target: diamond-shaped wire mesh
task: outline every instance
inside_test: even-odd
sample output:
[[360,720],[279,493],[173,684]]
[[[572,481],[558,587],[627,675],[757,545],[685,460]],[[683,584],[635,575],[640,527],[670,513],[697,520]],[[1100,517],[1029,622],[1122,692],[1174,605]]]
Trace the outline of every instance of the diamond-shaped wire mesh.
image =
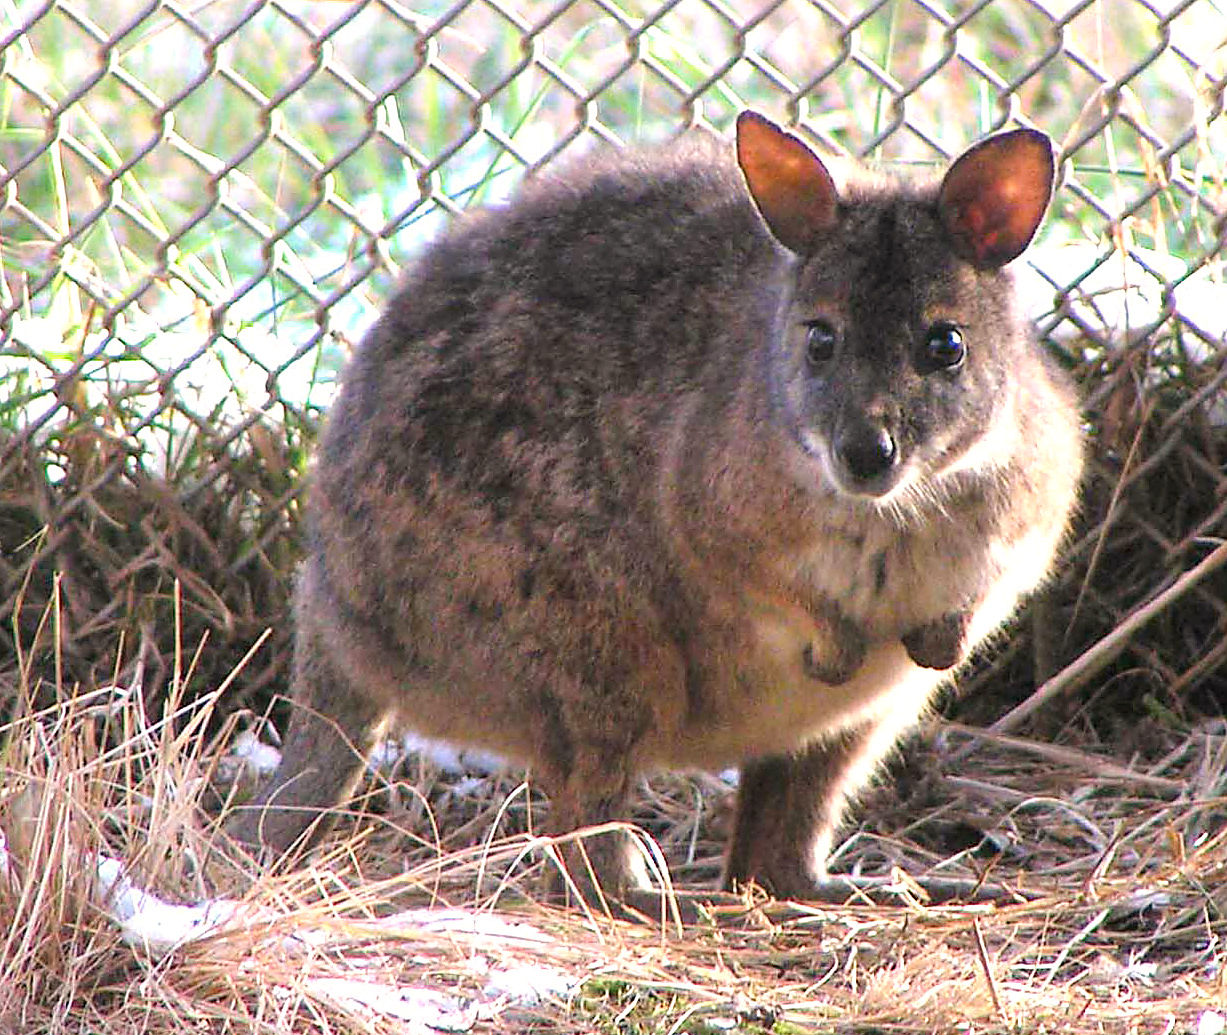
[[[0,549],[0,660],[8,683],[48,670],[28,645],[52,597],[60,606],[61,665],[72,679],[101,679],[126,659],[168,657],[167,628],[214,640],[201,665],[221,673],[269,626],[276,633],[242,681],[249,695],[283,681],[287,588],[295,557],[304,454],[347,347],[371,321],[402,267],[456,211],[504,198],[523,174],[586,148],[726,128],[747,105],[788,121],[817,143],[896,163],[934,163],[986,131],[1017,122],[1039,125],[1063,143],[1063,181],[1043,240],[1022,273],[1037,326],[1082,378],[1095,454],[1084,518],[1047,614],[984,674],[1025,690],[1083,651],[1221,542],[1227,505],[1227,296],[1224,292],[1227,28],[1216,0],[466,0],[409,7],[391,0],[180,3],[126,0],[10,0],[0,7]],[[1191,688],[1226,689],[1227,611],[1223,578],[1208,578],[1132,640],[1111,681],[1180,706]]]

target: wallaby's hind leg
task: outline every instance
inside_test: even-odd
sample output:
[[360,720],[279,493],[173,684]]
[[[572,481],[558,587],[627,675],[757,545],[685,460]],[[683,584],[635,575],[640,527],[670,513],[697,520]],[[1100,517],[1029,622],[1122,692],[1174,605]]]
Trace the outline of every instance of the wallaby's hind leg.
[[549,797],[548,832],[562,839],[558,847],[565,874],[553,863],[547,863],[546,891],[552,898],[565,900],[576,892],[595,910],[612,903],[645,883],[645,869],[630,832],[622,828],[576,838],[568,836],[578,829],[625,822],[628,818],[630,794],[636,770],[636,750],[651,717],[635,695],[599,686],[589,689],[553,684],[540,687],[533,711],[539,718],[535,731],[533,778]]
[[321,831],[320,817],[352,792],[384,718],[383,708],[374,695],[354,685],[348,676],[338,669],[304,615],[296,643],[293,709],[278,768],[252,802],[240,809],[227,826],[230,835],[251,847],[265,846],[279,855],[285,853],[311,828],[311,839]]
[[[829,875],[825,866],[847,800],[863,787],[906,723],[896,717],[863,726],[812,745],[796,755],[770,757],[751,761],[742,768],[736,825],[727,860],[724,885],[729,890],[753,881],[778,898],[842,903],[851,899],[898,902],[901,889],[890,878]],[[932,901],[1021,901],[1023,896],[1015,889],[974,879],[928,875],[911,880]]]
[[567,874],[558,869],[546,870],[546,892],[555,899],[565,902],[576,890],[593,909],[620,900],[627,891],[638,886],[632,837],[623,828],[570,839],[566,836],[577,830],[626,820],[629,806],[629,775],[615,764],[597,780],[588,779],[586,774],[576,771],[561,783],[549,781],[550,812],[549,829],[557,836],[564,837],[558,851]]

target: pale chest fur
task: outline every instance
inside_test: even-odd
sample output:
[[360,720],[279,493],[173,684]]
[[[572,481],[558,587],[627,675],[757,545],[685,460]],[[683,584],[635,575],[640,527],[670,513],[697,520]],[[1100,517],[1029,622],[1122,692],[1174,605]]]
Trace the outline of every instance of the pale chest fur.
[[[1014,565],[1021,544],[996,531],[987,532],[976,521],[944,519],[919,522],[912,528],[899,528],[877,517],[846,522],[838,532],[829,528],[812,543],[779,560],[781,581],[802,599],[812,596],[836,602],[843,613],[859,627],[868,641],[897,639],[906,631],[981,601]],[[1032,574],[1037,579],[1047,564],[1047,554]]]
[[[886,717],[907,726],[950,674],[913,665],[899,641],[904,632],[958,609],[969,609],[968,651],[999,627],[1048,569],[1061,530],[1056,522],[1042,521],[1013,536],[978,533],[947,522],[932,522],[910,535],[869,523],[856,535],[826,535],[808,549],[781,562],[781,590],[775,593],[744,586],[719,644],[712,643],[714,664],[703,669],[707,706],[691,716],[682,737],[663,749],[672,764],[725,765],[744,757],[791,751],[822,735]],[[814,632],[814,616],[800,600],[806,593],[837,601],[847,617],[860,627],[870,645],[863,664],[848,682],[832,686],[808,676],[803,658]]]

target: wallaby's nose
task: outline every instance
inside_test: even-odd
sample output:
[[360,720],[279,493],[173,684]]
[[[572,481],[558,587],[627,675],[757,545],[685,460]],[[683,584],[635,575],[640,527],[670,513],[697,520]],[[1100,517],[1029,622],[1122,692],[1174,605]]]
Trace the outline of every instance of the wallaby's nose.
[[892,483],[889,473],[899,464],[899,451],[895,440],[888,428],[877,423],[852,423],[844,427],[837,436],[834,443],[836,456],[858,489],[874,494],[886,491]]

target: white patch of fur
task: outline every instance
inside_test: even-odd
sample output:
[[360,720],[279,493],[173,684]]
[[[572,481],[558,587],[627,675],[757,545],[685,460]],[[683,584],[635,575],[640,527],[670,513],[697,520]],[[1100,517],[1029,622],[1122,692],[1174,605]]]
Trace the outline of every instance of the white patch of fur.
[[990,553],[992,566],[1001,573],[991,582],[989,592],[974,613],[969,633],[969,641],[974,644],[988,637],[1013,614],[1022,599],[1036,589],[1048,572],[1060,532],[1048,523],[1031,530],[1020,539],[1012,543],[998,541],[991,544]]
[[1016,413],[1016,398],[1012,392],[1005,403],[999,409],[986,433],[982,435],[960,456],[935,476],[939,480],[964,472],[984,473],[1004,467],[1017,451],[1020,425]]

